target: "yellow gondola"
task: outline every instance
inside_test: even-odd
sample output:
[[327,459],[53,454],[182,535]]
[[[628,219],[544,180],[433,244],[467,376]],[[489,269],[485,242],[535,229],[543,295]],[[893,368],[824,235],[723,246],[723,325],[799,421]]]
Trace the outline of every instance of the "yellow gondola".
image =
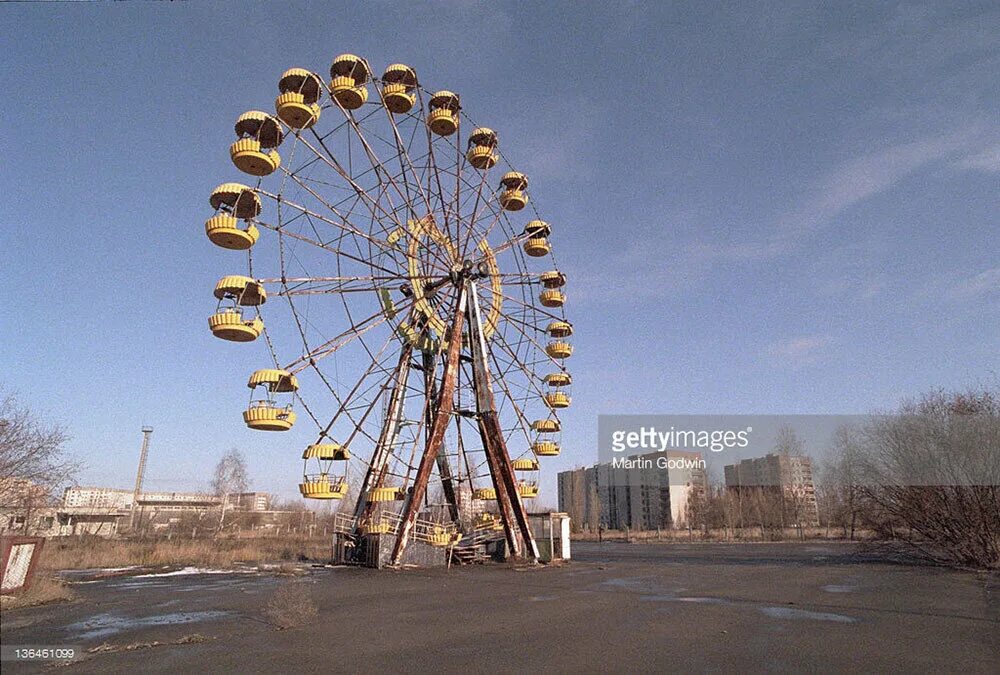
[[553,456],[558,456],[560,453],[560,445],[551,441],[537,441],[532,444],[532,450],[534,454],[540,457]]
[[497,497],[495,488],[491,487],[486,487],[484,488],[478,488],[473,490],[472,497],[476,500],[495,500]]
[[571,376],[568,372],[563,371],[559,372],[547,374],[544,378],[545,383],[554,387],[567,386],[571,384],[572,380]]
[[266,301],[266,292],[261,284],[248,277],[236,275],[223,277],[217,284],[213,294],[219,301],[216,312],[208,320],[209,327],[214,336],[225,340],[237,342],[247,342],[255,340],[262,333],[264,325],[259,315],[249,319],[243,317],[243,306],[258,306]]
[[275,102],[277,115],[279,119],[293,129],[306,129],[313,126],[320,117],[321,109],[318,103],[323,89],[323,83],[318,75],[302,68],[292,68],[284,72],[279,81],[279,95]]
[[460,542],[462,538],[461,534],[457,532],[450,532],[442,528],[435,528],[427,537],[427,542],[431,545],[437,547],[446,547],[453,546]]
[[396,487],[380,487],[370,490],[368,497],[368,502],[381,502],[400,501],[405,499],[407,493],[404,489]]
[[557,409],[563,409],[569,407],[571,403],[571,398],[566,393],[559,391],[547,392],[543,397],[545,402],[550,408]]
[[360,108],[368,99],[368,93],[367,84],[370,77],[370,71],[366,62],[361,58],[352,54],[342,54],[334,59],[330,69],[330,93],[333,99],[345,109],[352,110]]
[[523,173],[512,171],[505,174],[500,181],[502,189],[499,199],[500,204],[503,209],[510,211],[518,211],[524,208],[528,202],[528,197],[526,191],[528,184],[528,179]]
[[299,484],[300,493],[304,498],[315,499],[341,499],[346,496],[348,489],[348,485],[345,479],[335,479],[331,480],[326,474],[321,474],[315,478],[305,477],[303,482]]
[[345,461],[351,458],[348,448],[336,443],[322,443],[307,446],[302,455],[303,459],[315,459],[323,461]]
[[512,461],[512,466],[515,471],[535,471],[539,470],[539,465],[537,460],[533,458],[519,458]]
[[566,281],[566,275],[557,270],[541,273],[539,279],[544,288],[550,289],[558,289],[565,285]]
[[[259,230],[249,220],[258,217],[262,208],[260,198],[252,188],[238,183],[227,183],[217,186],[210,195],[209,203],[217,213],[206,221],[205,225],[207,237],[216,245],[230,250],[246,250],[253,246],[259,238]],[[247,221],[245,229],[240,227],[240,220]]]
[[[298,388],[297,378],[289,372],[281,369],[264,369],[253,372],[247,384],[251,391],[251,403],[243,415],[245,422],[250,429],[269,431],[286,431],[294,425],[297,416],[291,409],[291,405],[280,405],[272,398],[279,393],[294,393]],[[255,400],[254,393],[259,390],[265,391],[263,398]]]
[[495,150],[498,141],[496,132],[489,128],[481,127],[476,129],[470,134],[466,156],[468,162],[476,169],[484,170],[494,167],[497,162],[497,156]]
[[547,344],[545,350],[550,357],[556,359],[565,359],[570,357],[573,352],[573,347],[568,343],[559,340],[555,340]]
[[498,515],[488,512],[483,512],[478,515],[474,521],[474,528],[479,529],[502,530],[503,526],[502,522]]
[[222,308],[208,318],[208,323],[210,330],[214,336],[224,340],[236,342],[251,342],[258,338],[263,331],[264,325],[262,320],[258,315],[250,319],[244,319],[241,308]]
[[393,532],[392,524],[386,521],[375,521],[364,524],[361,528],[362,533],[367,534],[387,534]]
[[543,433],[555,433],[560,431],[561,427],[559,420],[553,419],[540,419],[532,422],[531,426],[536,432]]
[[530,238],[524,242],[524,250],[526,254],[532,257],[542,257],[549,254],[551,251],[551,246],[546,238]]
[[539,301],[544,307],[551,308],[555,308],[562,307],[565,303],[566,297],[564,293],[558,290],[551,289],[547,289],[542,291],[539,297]]
[[281,123],[277,118],[261,111],[249,111],[240,116],[236,121],[234,129],[238,139],[230,148],[231,159],[239,170],[254,176],[265,176],[275,171],[280,165],[280,156],[275,149],[282,142],[284,133]]
[[571,336],[573,332],[573,328],[571,324],[565,321],[560,320],[556,320],[549,323],[546,329],[549,336],[556,338],[563,338]]
[[387,109],[394,114],[404,114],[409,112],[415,103],[415,96],[414,92],[418,83],[414,70],[405,64],[392,64],[385,71],[382,78],[383,83],[382,94],[383,101]]
[[454,133],[458,129],[460,104],[459,97],[451,91],[443,90],[435,93],[431,98],[428,105],[429,109],[427,120],[428,126],[433,133],[442,136],[448,136]]
[[537,483],[533,482],[522,481],[518,483],[517,490],[522,499],[531,499],[536,498],[539,494],[539,488]]

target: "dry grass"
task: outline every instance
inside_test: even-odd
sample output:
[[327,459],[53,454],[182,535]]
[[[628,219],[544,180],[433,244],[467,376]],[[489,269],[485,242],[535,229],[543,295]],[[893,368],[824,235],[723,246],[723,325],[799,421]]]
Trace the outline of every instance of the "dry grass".
[[292,582],[281,586],[272,596],[265,609],[265,614],[269,622],[280,630],[306,624],[316,617],[318,613],[318,609],[309,591],[303,583]]
[[185,565],[228,567],[238,563],[291,562],[303,560],[327,561],[330,557],[330,543],[328,538],[275,538],[200,540],[163,539],[142,541],[114,540],[86,537],[70,537],[62,539],[50,539],[42,552],[42,566],[48,570],[102,568],[132,566]]
[[[802,534],[796,528],[787,528],[783,531],[767,530],[762,534],[761,529],[755,527],[742,530],[728,531],[713,529],[706,534],[703,530],[672,529],[635,531],[605,530],[600,538],[606,541],[652,542],[721,542],[732,543],[796,541],[847,541],[839,527],[829,529],[822,527],[804,528]],[[571,535],[573,541],[599,541],[598,533],[578,532]],[[858,530],[855,534],[855,540],[868,540],[874,537],[871,532]]]
[[74,595],[69,585],[43,571],[36,576],[30,588],[25,592],[15,596],[3,596],[0,605],[3,610],[7,610],[66,601],[73,599]]

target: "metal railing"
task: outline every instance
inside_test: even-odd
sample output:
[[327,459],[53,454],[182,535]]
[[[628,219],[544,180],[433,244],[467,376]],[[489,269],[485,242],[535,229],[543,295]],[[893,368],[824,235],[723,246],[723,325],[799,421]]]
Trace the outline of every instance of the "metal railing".
[[[454,523],[439,523],[417,518],[410,536],[416,540],[431,543],[443,534],[453,536],[458,533],[458,529]],[[397,535],[402,524],[402,518],[400,514],[395,512],[383,512],[370,518],[367,522],[368,527],[381,533]],[[333,528],[335,532],[343,534],[353,534],[357,528],[357,519],[352,515],[341,513],[335,513],[333,520]]]

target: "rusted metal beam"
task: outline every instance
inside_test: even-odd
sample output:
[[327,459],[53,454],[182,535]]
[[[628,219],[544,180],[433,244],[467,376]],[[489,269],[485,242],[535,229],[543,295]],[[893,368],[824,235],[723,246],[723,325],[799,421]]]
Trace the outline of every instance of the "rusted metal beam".
[[493,396],[485,342],[483,335],[475,282],[470,280],[467,284],[470,300],[468,310],[469,335],[473,361],[473,386],[475,390],[479,429],[491,476],[497,495],[501,518],[511,555],[515,559],[522,557],[521,542],[532,560],[538,561],[539,556],[537,546],[532,534],[525,509],[517,489],[517,482],[510,457],[507,451]]
[[[424,374],[426,399],[428,403],[425,427],[428,439],[433,428],[437,399],[437,387],[435,367],[435,355],[430,352],[423,352],[422,367]],[[447,503],[452,521],[461,526],[460,519],[459,499],[456,491],[450,463],[446,454],[439,452],[436,459],[438,472],[442,482],[442,489]]]
[[394,381],[386,411],[386,415],[375,451],[364,478],[355,506],[355,535],[359,535],[361,527],[370,516],[374,506],[367,498],[371,490],[382,486],[388,469],[388,461],[391,456],[391,450],[397,439],[410,366],[410,360],[413,347],[408,341],[404,341],[399,360],[394,375]]
[[467,291],[463,288],[459,296],[458,306],[448,337],[448,352],[442,376],[442,381],[434,415],[433,426],[428,438],[412,487],[406,499],[401,521],[391,559],[391,565],[398,565],[404,551],[424,497],[432,468],[443,443],[445,434],[450,423],[457,380],[467,297]]

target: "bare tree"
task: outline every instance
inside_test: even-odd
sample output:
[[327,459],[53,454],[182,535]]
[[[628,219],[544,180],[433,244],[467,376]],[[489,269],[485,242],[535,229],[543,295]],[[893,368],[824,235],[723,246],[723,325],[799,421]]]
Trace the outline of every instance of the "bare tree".
[[223,531],[225,524],[225,518],[231,495],[238,495],[247,491],[249,483],[245,458],[238,449],[232,447],[220,460],[216,466],[211,484],[213,492],[221,501],[218,529],[219,534]]
[[791,425],[784,425],[778,429],[776,436],[775,451],[779,454],[790,456],[801,456],[803,453],[804,443]]
[[852,512],[880,537],[904,541],[919,556],[941,563],[986,568],[1000,568],[1000,393],[987,389],[951,395],[940,391],[903,406],[897,416],[879,418],[858,431],[842,464],[851,467],[854,474],[843,477],[850,483]]
[[23,529],[27,533],[33,510],[43,506],[53,499],[55,491],[79,469],[79,464],[68,457],[64,446],[68,438],[63,428],[57,425],[50,426],[43,423],[33,411],[18,402],[14,395],[5,395],[0,401],[0,506],[8,508],[23,516]]

